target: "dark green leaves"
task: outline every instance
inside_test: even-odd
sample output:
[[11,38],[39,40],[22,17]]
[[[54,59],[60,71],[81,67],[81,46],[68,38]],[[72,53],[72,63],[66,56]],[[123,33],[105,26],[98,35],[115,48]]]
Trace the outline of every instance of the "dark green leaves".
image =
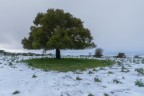
[[45,13],[38,13],[34,21],[33,20],[34,26],[31,26],[30,31],[31,29],[31,31],[28,38],[24,38],[22,41],[23,47],[29,49],[57,49],[55,48],[62,49],[83,49],[89,47],[95,47],[95,45],[92,41],[93,39],[88,29],[84,28],[83,23],[80,19],[73,16],[69,13],[65,13],[63,10],[59,9],[50,9]]

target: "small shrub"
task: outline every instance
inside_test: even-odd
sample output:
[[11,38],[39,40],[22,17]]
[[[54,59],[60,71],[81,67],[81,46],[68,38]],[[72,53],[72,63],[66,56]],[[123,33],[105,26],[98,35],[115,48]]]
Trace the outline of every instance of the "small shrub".
[[144,83],[140,80],[136,80],[138,81],[135,81],[135,85],[139,87],[144,87]]
[[33,78],[36,78],[37,76],[35,74],[31,77]]
[[94,78],[94,81],[96,82],[100,82],[102,81],[98,78]]
[[123,66],[122,65],[121,72],[129,72],[129,70]]
[[108,74],[115,74],[113,72],[109,71],[108,70]]
[[94,56],[99,58],[103,56],[103,49],[101,48],[97,48],[95,51],[95,55]]
[[20,91],[16,90],[18,91],[16,91],[11,94],[15,95],[20,93]]
[[134,58],[140,58],[140,56],[139,55],[135,55]]
[[93,72],[91,71],[89,71],[88,74],[93,74]]
[[137,71],[139,75],[143,75],[144,77],[144,69],[142,68],[138,68],[134,70]]
[[102,86],[104,88],[108,88],[106,86]]
[[76,80],[83,80],[79,77],[76,77]]
[[120,58],[126,58],[126,57],[125,53],[117,53],[119,54],[115,57]]
[[98,71],[95,69],[93,69],[93,71]]
[[144,57],[142,60],[142,64],[144,64]]
[[122,79],[125,79],[125,77],[122,77]]
[[117,63],[119,66],[123,66],[123,62],[118,61]]
[[9,65],[12,66],[13,65],[12,62],[9,62]]
[[115,79],[114,78],[113,83],[120,84],[122,83],[118,80],[116,79]]
[[91,94],[91,93],[89,94],[87,95],[89,96],[95,96]]
[[133,63],[138,64],[140,64],[140,59],[133,59]]

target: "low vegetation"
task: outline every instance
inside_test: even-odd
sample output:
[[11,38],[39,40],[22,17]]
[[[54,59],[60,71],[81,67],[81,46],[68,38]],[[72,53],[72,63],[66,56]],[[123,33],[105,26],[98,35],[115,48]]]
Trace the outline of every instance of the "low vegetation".
[[104,93],[104,96],[110,96],[106,93]]
[[140,75],[144,76],[144,69],[142,68],[138,68],[134,70],[137,71],[139,75]]
[[78,77],[76,77],[76,80],[82,80],[82,78]]
[[95,55],[94,56],[98,58],[99,58],[103,56],[103,49],[101,48],[97,48],[95,51]]
[[94,95],[90,93],[90,94],[87,95],[89,96],[94,96]]
[[61,72],[74,71],[78,70],[83,71],[87,69],[99,67],[109,66],[113,64],[114,64],[114,62],[106,60],[94,60],[88,59],[72,58],[64,58],[59,60],[50,58],[41,58],[37,59],[32,59],[24,61],[26,63],[30,66],[35,68],[39,68],[45,71],[59,71]]
[[11,94],[15,95],[20,93],[20,91],[16,90],[18,91],[16,91]]
[[97,82],[103,82],[98,78],[94,78],[94,81]]
[[37,76],[35,74],[31,77],[33,78],[36,78]]
[[142,80],[137,80],[136,82],[135,80],[135,85],[139,87],[144,87],[144,82],[143,84]]
[[114,78],[113,83],[117,84],[121,84],[123,82],[118,81],[120,80],[115,79]]
[[115,57],[120,58],[126,58],[126,57],[125,53],[117,53],[119,54]]

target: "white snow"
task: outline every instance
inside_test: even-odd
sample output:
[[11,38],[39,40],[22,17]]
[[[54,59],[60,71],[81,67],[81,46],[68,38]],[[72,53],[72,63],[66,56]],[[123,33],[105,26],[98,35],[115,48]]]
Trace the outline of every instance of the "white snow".
[[[144,77],[143,75],[139,75],[135,70],[137,68],[144,68],[144,64],[141,62],[143,58],[141,59],[136,59],[134,60],[133,58],[129,59],[119,59],[109,58],[116,61],[119,61],[119,63],[114,65],[110,67],[98,68],[90,69],[86,71],[81,72],[75,71],[77,72],[65,72],[67,73],[59,72],[54,72],[52,71],[46,72],[39,69],[33,69],[29,68],[26,64],[19,62],[21,60],[30,58],[34,58],[36,57],[17,56],[13,57],[9,56],[2,56],[1,54],[0,59],[0,96],[90,96],[91,93],[94,96],[144,96],[144,87],[139,87],[135,85],[135,80],[142,80],[143,84],[144,82]],[[93,78],[97,78],[102,82],[96,82]],[[17,91],[21,92],[17,94],[12,94],[16,91]],[[124,71],[126,72],[121,72],[122,70],[122,66],[124,66]],[[77,77],[81,78],[83,80],[76,80]],[[115,83],[114,80],[117,80],[121,83]],[[33,78],[33,76],[34,75],[37,77]],[[136,64],[136,63],[140,63],[141,64]],[[108,95],[103,95],[106,94]]]

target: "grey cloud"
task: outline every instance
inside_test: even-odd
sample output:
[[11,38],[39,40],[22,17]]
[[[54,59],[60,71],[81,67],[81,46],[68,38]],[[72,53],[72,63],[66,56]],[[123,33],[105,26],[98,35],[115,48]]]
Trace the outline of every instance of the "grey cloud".
[[[85,0],[76,0],[78,1],[73,0],[69,1],[70,0],[10,0],[1,0],[0,3],[0,13],[1,11],[0,20],[0,35],[0,47],[10,48],[14,48],[17,49],[22,48],[21,41],[22,38],[28,36],[30,26],[32,25],[32,22],[34,18],[38,12],[44,12],[49,8],[59,8],[71,13],[75,16],[80,18],[84,21],[84,25],[91,30],[95,42],[98,46],[103,48],[106,52],[120,51],[129,52],[143,52],[144,46],[143,41],[144,41],[143,37],[144,33],[144,10],[143,12],[144,6],[144,1],[142,0],[89,0],[91,1]],[[13,43],[13,46],[9,45]]]

